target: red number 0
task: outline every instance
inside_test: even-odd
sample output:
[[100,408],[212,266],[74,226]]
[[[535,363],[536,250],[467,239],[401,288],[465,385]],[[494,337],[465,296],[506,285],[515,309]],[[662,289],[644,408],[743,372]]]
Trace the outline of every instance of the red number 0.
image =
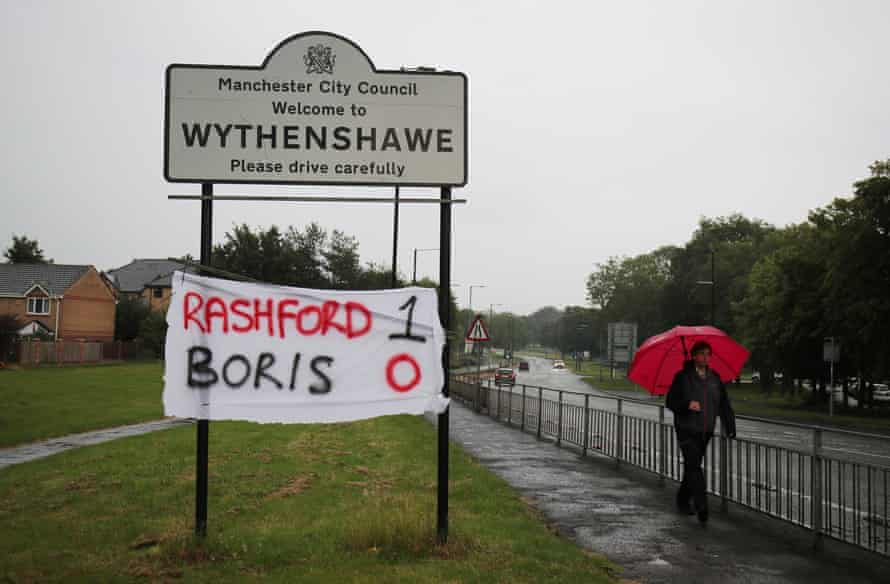
[[[421,371],[419,366],[415,359],[410,355],[406,353],[402,353],[394,356],[389,361],[386,368],[387,382],[392,389],[399,392],[406,392],[411,390],[419,384],[421,380]],[[403,362],[408,363],[413,369],[413,377],[407,384],[399,384],[395,377],[395,367]]]

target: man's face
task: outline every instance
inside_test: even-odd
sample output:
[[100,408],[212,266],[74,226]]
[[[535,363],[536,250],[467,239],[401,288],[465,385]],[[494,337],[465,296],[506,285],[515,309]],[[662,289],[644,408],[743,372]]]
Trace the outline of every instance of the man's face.
[[705,348],[696,352],[693,356],[694,364],[695,362],[696,367],[707,367],[709,363],[711,357],[711,353],[710,349]]

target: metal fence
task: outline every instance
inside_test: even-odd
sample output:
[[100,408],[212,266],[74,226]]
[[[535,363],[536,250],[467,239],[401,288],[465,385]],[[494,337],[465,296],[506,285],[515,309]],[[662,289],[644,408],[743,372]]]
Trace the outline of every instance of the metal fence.
[[[888,512],[890,467],[849,460],[827,454],[822,446],[825,432],[850,437],[874,439],[890,442],[890,437],[775,421],[738,415],[738,419],[774,425],[806,434],[809,438],[798,447],[787,447],[748,438],[730,438],[718,433],[709,444],[704,463],[708,492],[720,498],[722,509],[732,502],[813,531],[815,546],[821,547],[821,537],[829,537],[887,556],[890,519]],[[451,396],[477,411],[541,437],[554,439],[557,444],[576,448],[585,456],[592,451],[652,472],[662,478],[678,481],[682,479],[682,460],[671,421],[666,423],[664,406],[647,402],[531,386],[495,387],[490,380],[480,383],[467,376],[456,376],[451,383]],[[651,417],[627,415],[625,407],[629,403],[651,407]],[[604,402],[611,407],[592,407],[591,401]]]

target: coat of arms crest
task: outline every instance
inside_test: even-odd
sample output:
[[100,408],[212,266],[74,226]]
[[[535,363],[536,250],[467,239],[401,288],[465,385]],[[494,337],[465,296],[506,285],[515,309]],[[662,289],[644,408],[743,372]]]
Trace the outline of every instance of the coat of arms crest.
[[316,73],[321,74],[325,73],[332,74],[335,63],[336,57],[329,46],[325,46],[321,44],[309,47],[303,60],[307,68],[306,74]]

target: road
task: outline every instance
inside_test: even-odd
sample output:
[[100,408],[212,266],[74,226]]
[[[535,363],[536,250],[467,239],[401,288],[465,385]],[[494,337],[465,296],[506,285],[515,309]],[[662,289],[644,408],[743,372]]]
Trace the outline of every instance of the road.
[[[544,400],[542,414],[545,434],[555,435],[559,395],[566,405],[563,426],[567,441],[581,444],[585,395],[591,409],[603,412],[591,419],[590,448],[615,453],[617,411],[620,397],[624,425],[622,437],[626,456],[634,458],[636,463],[657,471],[660,447],[657,437],[657,424],[663,399],[634,392],[606,391],[593,388],[569,371],[552,369],[552,360],[530,357],[530,370],[518,372],[513,394],[511,418],[515,421],[522,418],[522,392],[525,387],[527,422],[536,424],[538,389]],[[728,458],[729,476],[728,494],[745,504],[794,521],[808,524],[812,522],[812,458],[814,430],[787,425],[739,419],[737,425],[738,439],[730,442]],[[826,504],[822,511],[825,528],[838,538],[856,541],[883,552],[888,546],[888,500],[890,496],[890,439],[872,438],[825,430],[822,434],[823,474],[822,497]],[[710,489],[719,490],[719,453],[716,439],[711,445],[707,471]],[[665,454],[667,473],[676,478],[680,475],[681,461],[670,431]],[[503,388],[502,417],[506,417],[507,388]],[[665,408],[664,419],[667,426],[672,425],[672,414]]]

